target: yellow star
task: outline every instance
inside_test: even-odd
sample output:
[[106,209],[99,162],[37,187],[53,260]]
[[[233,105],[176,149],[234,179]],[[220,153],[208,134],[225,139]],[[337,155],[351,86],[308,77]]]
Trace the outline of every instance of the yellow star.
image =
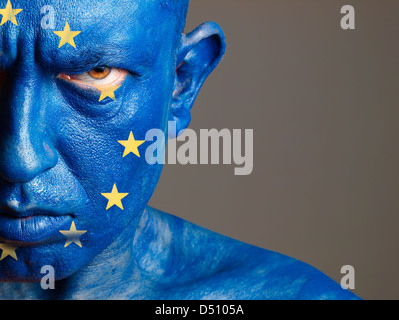
[[8,0],[7,4],[5,9],[0,9],[0,14],[3,16],[1,21],[0,26],[4,24],[8,21],[11,21],[13,24],[18,25],[17,22],[16,17],[14,17],[24,9],[13,9],[11,4],[10,0]]
[[111,193],[102,193],[103,196],[109,200],[107,206],[106,210],[107,210],[113,206],[115,205],[119,207],[120,209],[124,210],[121,200],[127,196],[129,194],[127,193],[119,193],[117,189],[116,184],[114,184],[113,188]]
[[81,33],[81,31],[71,31],[68,23],[67,21],[63,31],[52,31],[61,38],[60,41],[59,46],[58,48],[62,47],[64,44],[68,43],[74,47],[75,49],[76,47],[74,40],[74,37]]
[[135,139],[132,132],[131,131],[128,140],[118,141],[118,143],[119,143],[125,147],[125,150],[123,156],[124,157],[131,153],[133,153],[137,156],[140,157],[139,151],[138,148],[141,145],[146,141],[144,140],[135,140]]
[[15,251],[19,248],[6,243],[0,243],[0,249],[2,250],[2,254],[0,258],[0,261],[7,257],[7,256],[11,256],[13,259],[18,261],[17,256]]
[[70,230],[60,230],[60,233],[67,237],[67,240],[64,247],[66,247],[73,243],[77,244],[80,247],[82,247],[79,237],[87,232],[88,231],[78,231],[76,228],[74,221],[73,221],[71,225],[71,226]]
[[116,85],[118,86],[109,86],[105,87],[97,86],[97,89],[101,91],[101,95],[99,99],[99,101],[101,101],[107,97],[109,97],[113,100],[116,100],[115,95],[115,91],[121,87],[121,85]]

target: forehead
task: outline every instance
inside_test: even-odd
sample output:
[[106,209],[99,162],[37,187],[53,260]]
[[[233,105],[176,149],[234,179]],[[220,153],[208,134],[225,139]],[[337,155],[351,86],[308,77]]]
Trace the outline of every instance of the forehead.
[[[70,64],[70,59],[99,55],[106,53],[113,55],[124,55],[126,59],[143,57],[147,60],[158,53],[165,44],[171,44],[177,32],[175,26],[176,22],[170,12],[162,7],[158,0],[104,0],[100,1],[86,0],[64,0],[60,1],[38,0],[10,0],[14,9],[23,9],[16,16],[18,26],[8,22],[0,27],[0,42],[2,53],[8,53],[10,59],[15,59],[22,47],[27,51],[34,49],[46,63],[63,62]],[[67,22],[72,31],[80,31],[79,35],[74,38],[76,49],[69,46],[58,48],[60,39],[53,31],[63,31]],[[43,23],[52,19],[54,17],[54,28],[43,27]],[[7,0],[0,0],[0,8],[6,8]]]
[[[157,24],[157,18],[161,18],[167,12],[158,0],[61,0],[10,0],[14,9],[23,9],[24,15],[20,14],[19,18],[31,24],[32,20],[40,19],[45,10],[43,8],[50,6],[54,9],[56,20],[60,21],[65,20],[76,20],[85,21],[91,25],[101,25],[104,21],[117,21],[120,26],[128,22],[140,21],[151,24]],[[8,0],[0,0],[1,7],[5,8]]]

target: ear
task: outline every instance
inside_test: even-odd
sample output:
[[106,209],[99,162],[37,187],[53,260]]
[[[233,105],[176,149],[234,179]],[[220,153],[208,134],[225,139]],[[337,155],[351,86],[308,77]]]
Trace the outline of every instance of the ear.
[[168,137],[172,138],[176,137],[176,133],[187,128],[191,120],[191,109],[201,87],[206,79],[218,64],[224,55],[226,46],[224,34],[220,27],[216,23],[206,22],[190,33],[186,35],[182,35],[181,45],[177,54],[177,64],[175,81],[171,113],[169,120],[176,122],[176,132],[170,132]]

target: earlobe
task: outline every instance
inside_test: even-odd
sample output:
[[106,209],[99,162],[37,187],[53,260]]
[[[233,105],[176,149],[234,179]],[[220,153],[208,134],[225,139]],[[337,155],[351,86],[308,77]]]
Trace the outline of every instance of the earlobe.
[[206,22],[187,35],[183,35],[180,48],[177,55],[177,64],[172,106],[172,112],[170,120],[176,121],[177,129],[177,133],[186,128],[191,120],[191,109],[201,87],[206,79],[218,64],[224,55],[226,46],[223,32],[217,24],[212,22]]

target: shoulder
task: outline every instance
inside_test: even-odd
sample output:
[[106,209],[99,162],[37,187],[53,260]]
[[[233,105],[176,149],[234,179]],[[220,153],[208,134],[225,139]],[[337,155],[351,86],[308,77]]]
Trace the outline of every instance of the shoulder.
[[[278,253],[248,245],[242,247],[239,243],[234,246],[236,253],[225,265],[220,271],[206,278],[201,280],[199,287],[201,292],[200,297],[206,299],[226,299],[249,300],[355,300],[359,298],[349,291],[344,289],[335,281],[317,269],[303,262]],[[209,291],[203,290],[206,287]]]
[[156,220],[160,219],[172,235],[173,240],[168,247],[170,254],[167,265],[170,270],[164,272],[175,277],[167,280],[173,283],[173,288],[167,294],[167,298],[178,299],[248,299],[253,300],[278,299],[298,299],[302,300],[321,299],[333,299],[337,300],[358,299],[351,291],[343,290],[339,284],[315,268],[305,263],[281,254],[244,243],[219,234],[173,216],[157,211],[152,212]]
[[274,252],[257,248],[248,254],[248,259],[253,261],[243,261],[243,264],[237,267],[236,274],[242,274],[242,285],[251,294],[242,298],[255,299],[294,300],[345,300],[358,299],[354,294],[347,290],[342,289],[342,286],[316,268],[296,259]]

